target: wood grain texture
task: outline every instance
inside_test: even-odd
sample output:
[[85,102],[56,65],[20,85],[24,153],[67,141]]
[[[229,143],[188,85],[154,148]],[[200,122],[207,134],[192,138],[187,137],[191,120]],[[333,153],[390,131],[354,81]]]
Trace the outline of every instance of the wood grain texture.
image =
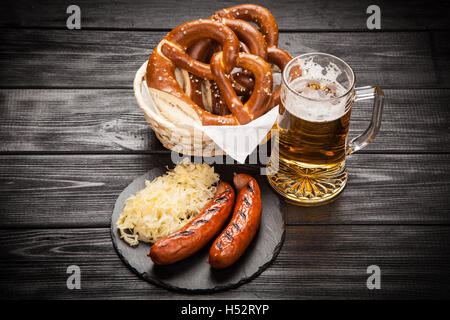
[[433,58],[435,62],[436,68],[438,72],[438,79],[442,84],[449,85],[450,83],[450,43],[448,40],[450,37],[450,32],[446,31],[436,31],[431,34],[432,39],[433,51]]
[[[174,0],[155,0],[77,1],[82,13],[82,30],[66,30],[66,8],[74,2],[50,0],[43,1],[7,0],[0,3],[0,181],[0,298],[107,299],[296,299],[327,298],[335,299],[426,298],[447,298],[450,287],[450,166],[450,89],[449,2],[429,2],[418,0],[403,2],[379,0],[382,32],[369,31],[366,27],[368,0],[356,1],[301,0],[255,1],[272,11],[281,29],[280,46],[294,55],[316,51],[328,52],[344,59],[355,69],[357,86],[378,85],[385,89],[386,102],[381,133],[367,149],[348,158],[349,184],[336,202],[318,208],[304,208],[286,205],[287,232],[285,244],[274,264],[253,281],[236,289],[211,295],[175,294],[141,280],[122,263],[114,250],[109,233],[110,219],[115,201],[122,190],[136,177],[155,167],[170,164],[170,154],[159,143],[137,107],[132,90],[134,74],[168,30],[188,20],[209,16],[213,11],[238,3],[224,0],[213,2],[194,0],[181,4]],[[355,133],[368,125],[371,103],[362,103],[354,107],[351,122]],[[382,290],[366,290],[367,265],[380,265],[382,272]],[[80,265],[82,274],[82,290],[67,290],[68,265]]]
[[[2,45],[0,49],[0,87],[41,88],[131,88],[135,73],[148,57],[165,32],[130,31],[109,31],[83,30],[79,31],[51,30],[8,29],[0,34]],[[354,68],[358,86],[369,85],[378,85],[384,87],[438,87],[444,85],[437,80],[435,67],[432,58],[429,32],[391,32],[387,33],[373,32],[327,32],[325,33],[284,33],[280,35],[280,46],[295,56],[307,52],[327,52],[343,58]]]
[[138,106],[132,89],[119,89],[105,90],[101,89],[83,90],[44,90],[38,89],[30,90],[14,89],[12,90],[0,90],[1,118],[0,129],[1,151],[69,151],[124,151],[131,150],[152,151],[165,150],[155,135],[149,124],[145,121],[144,114]]
[[[108,227],[114,204],[121,191],[135,178],[156,166],[167,165],[171,163],[169,154],[149,155],[140,155],[58,155],[0,156],[0,163],[0,227],[9,228],[22,227]],[[450,207],[447,195],[450,191],[450,173],[448,166],[450,155],[446,154],[438,155],[356,154],[348,159],[349,181],[348,185],[338,200],[331,204],[315,208],[308,208],[289,206],[286,211],[286,223],[291,224],[429,224],[450,223]]]
[[[242,2],[223,0],[206,3],[202,0],[195,0],[181,4],[175,0],[154,0],[150,1],[140,0],[128,1],[124,0],[114,1],[114,5],[104,0],[91,1],[85,0],[80,0],[76,2],[81,9],[82,17],[81,28],[172,28],[186,21],[201,18],[208,18],[214,11]],[[367,30],[366,21],[369,16],[366,12],[367,7],[374,2],[369,0],[358,1],[346,0],[331,3],[326,0],[280,0],[276,1],[264,0],[255,0],[251,2],[265,6],[271,11],[277,20],[280,30]],[[375,3],[380,7],[382,19],[381,30],[410,29],[446,28],[450,26],[446,14],[450,8],[447,2],[429,2],[421,0],[405,1],[397,1],[379,0]],[[73,3],[68,1],[34,1],[30,9],[29,1],[23,0],[8,0],[2,2],[0,6],[0,26],[41,27],[49,27],[66,28],[66,8]]]
[[[132,89],[86,89],[82,90],[62,89],[0,89],[1,116],[0,129],[0,152],[71,152],[154,151],[169,152],[159,142],[151,128],[144,119],[142,111],[138,108]],[[363,152],[450,152],[450,135],[448,124],[450,120],[450,90],[432,89],[409,90],[385,89],[386,101],[384,110],[382,129],[374,141]],[[356,103],[352,111],[351,136],[363,131],[368,125],[372,110],[372,101]]]
[[[29,230],[4,230],[0,236],[1,267],[0,280],[0,298],[77,299],[103,299],[107,298],[136,299],[264,299],[302,299],[325,298],[340,299],[421,298],[446,297],[450,283],[450,262],[446,256],[449,252],[450,238],[450,227],[446,226],[292,226],[287,228],[286,241],[276,261],[258,277],[249,283],[232,290],[213,294],[201,295],[178,294],[152,285],[140,279],[123,264],[112,247],[109,229],[51,229]],[[366,289],[367,267],[375,264],[381,268],[381,290],[370,290]],[[81,270],[81,290],[68,290],[66,286],[67,275],[66,270],[69,265],[78,265]]]

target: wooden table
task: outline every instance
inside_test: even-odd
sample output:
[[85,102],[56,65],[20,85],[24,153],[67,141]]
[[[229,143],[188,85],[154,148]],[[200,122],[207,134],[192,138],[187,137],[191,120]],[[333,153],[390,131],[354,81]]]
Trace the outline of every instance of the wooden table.
[[[211,295],[177,294],[142,281],[122,263],[113,248],[109,232],[112,209],[117,196],[133,179],[154,167],[170,163],[170,154],[158,141],[136,104],[132,88],[134,74],[166,32],[183,21],[209,16],[214,10],[230,6],[230,1],[213,2],[197,0],[177,4],[174,0],[152,1],[75,1],[81,7],[81,30],[66,30],[66,9],[72,2],[55,0],[38,3],[15,0],[0,3],[0,119],[0,298],[77,298],[202,299],[395,298],[448,298],[450,283],[449,237],[450,233],[450,149],[449,122],[450,118],[449,5],[414,1],[402,5],[380,0],[382,31],[371,31],[366,28],[366,9],[373,1],[343,0],[331,3],[321,0],[262,1],[274,14],[281,30],[280,46],[294,55],[316,51],[327,52],[341,57],[353,66],[357,75],[357,85],[379,85],[385,90],[386,100],[382,129],[374,142],[348,160],[350,181],[342,196],[332,204],[316,208],[289,207],[286,213],[286,241],[275,263],[254,280],[236,289]],[[352,131],[359,132],[367,126],[371,111],[371,104],[358,104],[352,113]],[[68,265],[78,265],[81,269],[81,290],[67,290]],[[367,290],[368,265],[378,265],[381,269],[381,290]]]

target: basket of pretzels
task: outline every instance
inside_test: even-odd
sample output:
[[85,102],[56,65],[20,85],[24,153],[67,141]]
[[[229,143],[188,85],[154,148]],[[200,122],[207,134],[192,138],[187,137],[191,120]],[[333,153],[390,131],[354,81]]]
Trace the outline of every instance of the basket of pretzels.
[[[268,9],[253,4],[242,4],[215,12],[210,18],[190,21],[175,28],[166,35],[157,46],[149,58],[136,73],[134,88],[137,101],[158,138],[165,147],[184,154],[210,156],[218,155],[218,149],[209,147],[214,142],[205,134],[196,132],[195,128],[202,126],[234,126],[245,125],[260,117],[279,104],[280,96],[280,86],[274,90],[273,72],[280,72],[292,58],[288,53],[278,47],[278,27],[275,19]],[[150,109],[144,98],[144,89],[149,93],[154,106]]]

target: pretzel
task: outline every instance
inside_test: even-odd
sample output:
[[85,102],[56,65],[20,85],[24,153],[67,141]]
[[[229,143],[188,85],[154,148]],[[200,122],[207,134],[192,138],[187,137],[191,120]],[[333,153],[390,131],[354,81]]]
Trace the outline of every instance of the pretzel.
[[210,92],[212,101],[211,102],[212,113],[220,115],[226,115],[230,114],[229,108],[228,108],[223,96],[216,82],[212,81],[208,84],[210,84]]
[[265,8],[258,5],[252,4],[241,4],[228,8],[220,10],[215,12],[215,16],[223,18],[238,19],[253,22],[260,27],[262,33],[266,41],[268,47],[277,46],[278,42],[278,27],[275,19],[268,9]]
[[245,43],[241,41],[240,44],[240,51],[247,53],[250,53],[250,49],[249,48]]
[[[171,31],[166,36],[158,45],[150,57],[147,67],[146,76],[146,81],[149,88],[156,89],[171,95],[176,98],[182,101],[187,108],[191,107],[195,112],[200,122],[204,125],[237,125],[239,122],[234,115],[222,116],[214,115],[206,111],[193,102],[185,93],[176,80],[175,71],[176,67],[186,70],[202,78],[213,79],[209,65],[201,62],[192,58],[186,53],[186,49],[197,41],[206,38],[211,38],[222,44],[223,50],[223,57],[222,61],[224,69],[229,73],[234,66],[238,55],[239,47],[239,41],[232,30],[217,21],[200,19],[188,22],[179,26]],[[186,108],[183,108],[185,112],[191,114]],[[166,101],[171,98],[165,96]]]
[[[215,20],[229,27],[238,37],[241,40],[240,47],[251,53],[259,56],[264,59],[266,59],[268,54],[265,40],[261,33],[251,24],[243,20],[239,20],[224,18],[215,18]],[[219,91],[216,84],[213,80],[206,83],[207,89],[207,94],[211,96],[211,100],[207,104],[211,103],[211,112],[220,115],[227,115],[229,112],[220,90]],[[210,41],[206,40],[201,40],[193,44],[195,45],[189,49],[191,58],[199,59],[204,57],[210,45]],[[195,103],[198,98],[198,92],[192,92],[192,90],[188,92],[185,91]],[[195,86],[198,82],[198,78],[190,76],[191,86]],[[237,88],[239,87],[234,81],[232,86]],[[246,90],[245,94],[248,94],[248,90]],[[219,48],[212,48],[216,50]]]
[[236,35],[241,42],[246,46],[247,46],[248,52],[259,56],[265,60],[267,57],[267,47],[266,42],[262,34],[253,25],[248,22],[243,20],[223,18],[218,18],[213,16],[212,20],[213,19],[220,22],[230,28]]
[[201,108],[205,109],[204,102],[203,104],[202,85],[203,79],[194,75],[183,69],[175,69],[175,75],[177,80],[185,94],[196,104]]
[[[203,79],[191,73],[189,79],[185,79],[190,82],[189,85],[184,88],[185,93],[198,105],[209,112],[218,115],[226,115],[230,114],[225,102],[223,99],[215,81],[211,80]],[[188,54],[194,59],[202,61],[209,61],[209,58],[216,52],[222,49],[220,45],[216,42],[211,41],[211,39],[203,39],[198,41],[187,50]],[[185,88],[196,87],[200,82],[200,91],[189,91]],[[241,49],[244,43],[240,42],[240,47]]]
[[[267,59],[268,54],[266,42],[262,34],[250,23],[243,20],[223,18],[214,15],[210,18],[229,27],[237,36],[240,41],[240,48],[245,52],[254,54],[259,56],[265,60]],[[191,57],[198,59],[200,54],[206,52],[211,45],[211,41],[198,41],[193,47]],[[249,95],[249,90],[238,83],[232,78],[231,79],[236,92],[240,95]],[[212,109],[219,108],[223,108],[223,99],[217,98],[220,93],[215,92],[212,102],[213,104]],[[213,53],[216,51],[221,51],[217,48],[213,48]],[[208,93],[215,91],[211,89]],[[194,77],[192,80],[197,81]]]
[[[228,115],[230,112],[216,83],[212,80],[203,79],[192,74],[189,74],[189,78],[183,81],[189,81],[188,85],[185,84],[183,88],[185,93],[198,105],[207,111],[219,115]],[[204,60],[209,61],[211,56],[215,53],[221,50],[221,46],[216,42],[212,42],[211,39],[203,39],[198,41],[186,51],[192,58],[204,62]],[[249,53],[251,51],[244,42],[240,41],[240,50]],[[264,48],[266,56],[265,42],[261,35],[261,44],[258,48]],[[193,90],[199,88],[197,87],[200,86],[200,90]],[[250,28],[254,28],[251,24]]]
[[[254,4],[242,4],[217,11],[214,15],[222,18],[239,19],[255,23],[260,29],[267,43],[267,61],[278,66],[282,72],[285,66],[292,58],[287,52],[277,47],[278,45],[278,27],[275,19],[268,9]],[[235,87],[239,88],[240,92],[244,92],[253,89],[249,86],[251,83],[251,78],[240,75],[241,83],[236,79]],[[273,94],[271,103],[268,109],[269,110],[280,103],[280,87],[278,87]]]
[[[235,90],[243,95],[248,93],[253,89],[254,85],[254,81],[252,76],[247,72],[236,72],[231,75],[233,79],[235,84],[234,86]],[[287,64],[292,58],[289,53],[277,47],[268,47],[268,62],[273,64],[277,66],[280,70],[284,70],[284,68]],[[268,106],[267,111],[280,104],[280,93],[281,87],[279,86],[273,93],[271,102]]]
[[[204,125],[230,125],[245,124],[255,119],[279,103],[280,87],[272,93],[273,87],[272,72],[269,63],[283,70],[288,61],[293,58],[286,52],[278,47],[278,26],[270,11],[258,5],[244,4],[217,11],[210,18],[191,21],[177,27],[168,33],[158,45],[150,57],[147,67],[146,81],[152,95],[157,95],[156,99],[171,108],[175,107]],[[242,68],[240,72],[231,74],[234,67]],[[253,22],[259,29],[252,25]]]
[[248,70],[241,70],[243,71],[239,71],[235,72],[230,75],[230,79],[232,80],[233,86],[235,90],[238,95],[247,96],[250,94],[253,89],[254,85],[254,81],[253,76]]
[[255,55],[240,52],[235,66],[251,71],[255,78],[255,83],[253,93],[247,102],[244,105],[237,96],[223,66],[223,52],[217,52],[211,59],[210,63],[212,72],[230,110],[238,119],[240,124],[246,124],[256,118],[263,114],[271,100],[273,85],[272,73],[269,65],[261,58]]
[[[202,85],[203,79],[193,74],[183,70],[184,80],[184,85],[183,89],[187,96],[191,98],[192,101],[205,110],[205,106],[203,102]],[[193,45],[187,49],[187,53],[192,59],[198,60],[202,62],[206,62],[209,53],[209,49],[210,39],[205,38],[198,41]]]
[[186,49],[195,42],[203,38],[211,38],[221,43],[224,54],[224,59],[223,61],[226,72],[230,72],[234,66],[239,49],[239,41],[233,31],[224,25],[212,20],[206,20],[201,19],[188,22],[175,28],[162,40],[162,44],[160,48],[161,53],[170,60],[178,67],[186,70],[202,78],[213,79],[209,65],[201,62],[192,58],[186,53]]

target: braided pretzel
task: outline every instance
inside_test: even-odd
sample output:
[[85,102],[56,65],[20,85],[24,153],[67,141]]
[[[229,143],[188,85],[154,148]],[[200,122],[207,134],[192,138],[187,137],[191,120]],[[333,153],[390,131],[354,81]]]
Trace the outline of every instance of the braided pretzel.
[[[252,90],[254,85],[253,77],[249,73],[243,72],[237,72],[231,75],[235,83],[235,90],[243,94],[246,94]],[[292,58],[289,53],[277,47],[268,47],[268,62],[278,66],[279,70],[283,70],[287,64]],[[280,104],[280,95],[281,87],[279,86],[273,93],[271,102],[268,107],[267,111]]]
[[[211,80],[203,79],[192,74],[189,74],[189,78],[183,80],[188,82],[187,86],[185,81],[184,91],[195,103],[209,112],[214,114],[223,116],[230,114],[230,112],[222,95],[215,81]],[[211,39],[203,39],[198,41],[187,50],[188,54],[194,59],[202,61],[204,60],[209,61],[211,56],[215,53],[221,50],[221,46],[216,42],[212,42]],[[240,45],[241,50],[248,50],[248,48],[241,40]],[[198,88],[200,82],[201,90],[188,90],[192,88]]]
[[223,61],[226,72],[230,72],[234,66],[240,46],[239,41],[233,31],[224,25],[212,20],[205,20],[201,19],[188,22],[175,28],[162,40],[162,44],[160,48],[161,53],[170,60],[178,67],[186,70],[200,77],[213,80],[209,65],[201,62],[190,57],[186,52],[187,48],[195,42],[203,38],[211,38],[222,44],[222,49],[224,53],[224,59]]
[[253,4],[241,4],[225,9],[220,10],[215,13],[215,16],[221,17],[222,19],[226,18],[243,20],[255,23],[260,29],[267,44],[267,50],[268,54],[267,58],[268,62],[275,64],[282,70],[284,67],[292,58],[287,52],[277,47],[278,45],[278,40],[279,36],[277,23],[270,11],[263,7]]
[[[219,18],[213,15],[212,19],[221,23],[229,27],[237,36],[240,41],[240,48],[245,52],[257,55],[266,60],[268,55],[266,42],[260,32],[250,23],[243,20],[223,18]],[[204,57],[204,53],[211,49],[211,42],[206,39],[193,44],[195,45],[190,49],[191,53],[190,56],[195,59],[199,59],[200,57]],[[226,105],[223,105],[223,100],[220,96],[220,91],[214,90],[215,85],[211,83],[212,88],[208,88],[208,93],[215,93],[212,99],[212,110],[219,108],[223,111],[219,114],[227,114],[222,108],[226,109]],[[249,95],[249,90],[243,87],[232,78],[231,79],[236,92],[240,95]],[[213,53],[222,50],[212,47]],[[197,97],[195,93],[194,95],[190,95],[193,101]],[[191,82],[198,81],[195,77],[191,77]],[[192,85],[195,86],[194,82]]]
[[243,71],[239,71],[232,73],[230,77],[233,83],[233,86],[236,92],[240,95],[246,96],[250,94],[253,89],[254,85],[254,81],[253,76],[248,70],[241,70]]
[[[278,27],[275,19],[268,9],[254,4],[243,4],[220,10],[215,13],[215,16],[223,18],[239,19],[255,23],[260,29],[267,43],[267,61],[278,66],[282,72],[285,66],[292,58],[287,52],[277,47],[278,43]],[[235,87],[238,87],[241,92],[245,92],[252,89],[251,84],[251,78],[243,79],[247,76],[240,74],[240,82],[235,79]],[[271,102],[268,109],[272,108],[280,103],[280,87],[278,87],[273,94]]]
[[[146,81],[149,88],[156,89],[166,93],[182,101],[184,105],[183,111],[190,114],[188,108],[192,108],[200,122],[204,125],[234,125],[239,124],[238,120],[233,115],[227,116],[220,116],[214,115],[206,111],[193,102],[185,93],[177,81],[175,75],[175,66],[184,69],[200,77],[212,79],[212,75],[209,66],[192,58],[185,52],[187,48],[197,41],[204,38],[211,38],[222,43],[225,56],[223,60],[224,66],[227,70],[231,70],[233,67],[238,54],[239,46],[239,41],[231,29],[217,22],[210,20],[195,20],[179,26],[171,31],[167,35],[158,45],[150,57],[147,67],[146,76]],[[165,96],[166,100],[170,100],[170,97]]]
[[[193,74],[186,71],[187,70],[182,70],[183,76],[184,91],[188,97],[190,97],[192,101],[202,108],[206,110],[203,102],[202,85],[203,79]],[[209,52],[209,47],[210,39],[205,38],[198,41],[193,45],[186,50],[187,54],[193,59],[198,60],[202,62],[206,62]],[[211,111],[210,109],[206,111]]]
[[[247,99],[250,94],[249,90],[241,86],[235,81],[231,74],[230,80],[234,92],[229,90],[229,85],[220,85],[221,81],[229,82],[228,79],[221,77],[220,83],[211,82],[209,91],[211,96],[211,107],[214,114],[225,115],[229,113],[230,105],[239,106],[233,111],[234,115],[239,114],[240,119],[244,119],[244,123],[240,121],[241,125],[249,122],[249,118],[252,120],[264,113],[269,104],[263,99],[250,100],[249,105],[253,105],[256,101],[256,107],[249,109],[237,98],[236,94],[243,96]],[[235,20],[224,18],[218,20],[232,29],[241,41],[241,48],[248,52],[258,56],[263,59],[267,59],[267,50],[266,43],[262,35],[254,26],[247,22],[242,20]],[[262,88],[264,95],[270,95],[272,88],[272,80],[269,82],[260,81],[263,86],[270,85],[270,90],[267,88]],[[258,69],[263,69],[263,72],[268,72],[265,64]],[[241,58],[242,61],[250,59],[246,56],[244,60]],[[259,64],[263,64],[261,60],[257,60]],[[257,96],[262,95],[259,90]],[[238,68],[241,63],[237,63]],[[245,112],[241,112],[243,107]],[[256,112],[256,110],[261,110],[261,112]],[[217,74],[214,78],[218,79]]]
[[277,46],[278,42],[278,27],[275,19],[268,9],[254,4],[241,4],[215,12],[215,16],[222,18],[238,19],[253,22],[259,26],[268,46],[269,47],[273,46]]
[[[202,125],[228,125],[245,124],[260,116],[279,102],[279,88],[272,94],[273,83],[271,70],[266,61],[276,65],[282,70],[291,57],[288,53],[278,48],[278,29],[275,19],[268,10],[260,6],[247,4],[217,11],[210,19],[192,21],[179,26],[167,34],[151,55],[147,68],[146,79],[148,87],[172,96],[175,100],[166,95],[163,100],[182,109],[186,113],[192,115],[189,110],[193,109]],[[212,106],[207,112],[205,108],[202,86],[206,83],[211,95]],[[234,67],[242,68],[241,74],[230,74]],[[236,92],[243,97],[242,101],[237,97]],[[250,22],[255,23],[261,31],[254,27]],[[206,62],[212,53],[210,64]],[[230,109],[233,114],[228,114]]]
[[[258,55],[265,59],[267,56],[267,48],[265,40],[259,31],[251,24],[242,20],[233,20],[224,18],[217,21],[219,21],[232,29],[239,38],[241,51]],[[205,89],[206,103],[200,102],[202,92],[198,90],[191,90],[191,88],[198,88],[200,77],[191,74],[187,80],[191,83],[185,87],[185,92],[194,102],[203,107],[208,111],[220,115],[226,115],[230,113],[225,101],[215,82],[211,80],[206,80]],[[196,42],[193,46],[188,49],[188,54],[193,58],[199,60],[205,59],[209,52],[212,54],[222,50],[217,43],[211,44],[211,39],[203,39]],[[238,95],[249,96],[249,90],[243,87],[231,78],[235,90]]]
[[271,100],[273,81],[270,66],[261,58],[255,55],[240,52],[235,66],[243,68],[252,72],[255,78],[255,83],[253,92],[248,101],[244,104],[240,101],[235,92],[223,66],[223,52],[217,52],[211,59],[210,63],[212,72],[230,110],[239,120],[240,124],[245,124],[260,116],[265,108]]
[[[196,20],[181,25],[170,32],[160,43],[150,57],[147,69],[146,78],[149,88],[157,89],[170,94],[182,100],[194,109],[198,117],[203,125],[215,125],[226,124],[231,125],[247,123],[253,119],[254,115],[247,112],[243,112],[236,107],[229,107],[233,114],[224,116],[214,115],[204,110],[192,101],[184,92],[175,78],[175,67],[184,69],[197,76],[208,79],[214,79],[209,65],[192,58],[186,52],[187,48],[199,40],[205,38],[211,38],[222,44],[222,49],[218,61],[223,72],[228,73],[232,70],[234,66],[238,65],[239,41],[233,31],[225,25],[213,20]],[[254,99],[252,103],[258,104],[250,106],[252,111],[266,108],[266,99]],[[269,97],[267,90],[258,95],[265,95]],[[243,61],[251,59],[247,56]],[[225,86],[219,84],[219,88]],[[219,81],[216,76],[214,80]],[[260,82],[267,85],[267,82]]]

